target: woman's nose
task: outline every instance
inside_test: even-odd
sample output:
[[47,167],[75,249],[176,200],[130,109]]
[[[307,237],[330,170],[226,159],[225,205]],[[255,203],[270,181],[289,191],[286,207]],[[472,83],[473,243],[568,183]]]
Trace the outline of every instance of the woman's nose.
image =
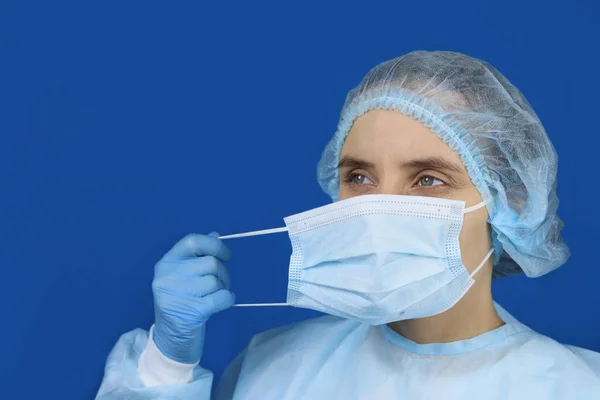
[[397,180],[393,180],[389,179],[390,180],[383,180],[377,188],[377,194],[400,195],[407,195],[406,185],[401,183]]

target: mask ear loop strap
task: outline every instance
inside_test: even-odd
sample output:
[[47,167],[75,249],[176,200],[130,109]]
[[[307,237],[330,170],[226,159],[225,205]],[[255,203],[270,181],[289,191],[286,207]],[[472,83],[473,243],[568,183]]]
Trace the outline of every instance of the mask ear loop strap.
[[492,249],[490,249],[483,261],[480,264],[470,275],[471,278],[473,278],[485,264],[489,259],[493,253],[494,251],[493,247]]
[[[247,232],[243,233],[229,235],[219,236],[219,239],[223,240],[255,236],[272,234],[275,233],[287,232],[289,228],[285,227],[281,227],[279,228],[267,229],[263,230]],[[234,304],[233,307],[262,307],[285,306],[292,306],[287,303],[255,303],[253,304]]]
[[288,231],[288,227],[281,227],[279,228],[275,228],[256,231],[247,232],[243,233],[228,235],[223,236],[219,236],[219,239],[231,239],[238,238],[255,236],[272,234],[275,233],[286,232]]
[[[489,259],[494,252],[494,248],[491,248],[483,260],[480,264],[470,275],[471,278],[473,278],[485,264]],[[480,203],[470,207],[464,209],[464,214],[466,214],[480,209],[486,207],[485,202],[480,202]]]
[[463,213],[466,214],[480,209],[486,207],[485,202],[484,203],[483,201],[478,204],[464,209]]

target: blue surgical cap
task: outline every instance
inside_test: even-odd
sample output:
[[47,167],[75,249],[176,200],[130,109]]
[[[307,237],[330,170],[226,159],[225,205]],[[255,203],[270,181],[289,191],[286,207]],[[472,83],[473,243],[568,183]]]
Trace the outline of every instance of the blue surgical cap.
[[339,175],[338,166],[341,149],[355,119],[373,109],[394,110],[421,122],[448,144],[461,158],[474,184],[481,194],[488,210],[496,256],[493,277],[503,277],[523,272],[529,277],[538,277],[559,267],[567,261],[570,253],[561,236],[562,222],[556,214],[559,202],[556,192],[557,154],[538,117],[523,95],[498,71],[488,63],[459,53],[417,51],[382,63],[371,70],[359,85],[349,93],[344,104],[336,132],[324,151],[318,166],[318,181],[325,192],[336,202],[339,192]]

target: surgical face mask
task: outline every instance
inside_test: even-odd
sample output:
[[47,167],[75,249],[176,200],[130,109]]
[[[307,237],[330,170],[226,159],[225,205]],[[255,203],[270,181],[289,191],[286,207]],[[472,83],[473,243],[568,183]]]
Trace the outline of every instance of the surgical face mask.
[[464,215],[484,207],[484,203],[465,209],[465,202],[427,197],[384,195],[364,195],[341,201],[285,218],[286,227],[243,234],[225,236],[221,239],[288,231],[293,250],[290,262],[287,303],[257,304],[241,304],[237,306],[256,306],[289,305],[311,309],[373,325],[378,325],[401,320],[429,317],[446,311],[458,302],[474,283],[473,277],[489,259],[494,250],[490,250],[478,267],[470,274],[462,262],[459,241]]

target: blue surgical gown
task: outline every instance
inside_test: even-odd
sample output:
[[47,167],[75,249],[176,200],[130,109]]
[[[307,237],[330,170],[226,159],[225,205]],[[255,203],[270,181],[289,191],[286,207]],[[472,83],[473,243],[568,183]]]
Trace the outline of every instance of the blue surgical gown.
[[[315,400],[438,399],[451,400],[462,399],[587,400],[600,399],[600,354],[579,348],[562,345],[534,331],[510,317],[501,315],[507,324],[472,339],[450,343],[434,344],[417,344],[399,335],[385,325],[375,327],[331,316],[326,316],[269,331],[253,338],[246,349],[227,369],[212,398],[219,400],[271,400],[304,399]],[[146,344],[148,334],[140,329],[122,336],[109,356],[103,381],[97,399],[158,399],[207,400],[211,398],[212,374],[198,366],[194,372],[194,379],[192,383],[145,387],[137,374],[137,361]]]

